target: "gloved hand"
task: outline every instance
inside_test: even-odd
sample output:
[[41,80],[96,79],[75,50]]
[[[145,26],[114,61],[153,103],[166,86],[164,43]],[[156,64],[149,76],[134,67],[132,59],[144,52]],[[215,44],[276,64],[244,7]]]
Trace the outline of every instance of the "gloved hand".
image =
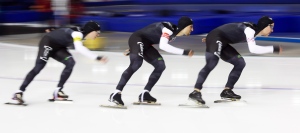
[[130,49],[126,49],[123,54],[126,56],[128,56],[130,53]]

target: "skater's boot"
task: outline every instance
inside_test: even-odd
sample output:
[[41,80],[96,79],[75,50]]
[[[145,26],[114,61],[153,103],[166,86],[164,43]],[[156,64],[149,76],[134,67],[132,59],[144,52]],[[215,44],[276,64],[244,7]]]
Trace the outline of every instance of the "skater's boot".
[[139,98],[139,102],[156,103],[154,102],[158,101],[153,97],[151,96],[148,90],[145,90],[140,94],[138,100]]
[[205,102],[202,98],[202,95],[200,91],[198,91],[194,90],[193,92],[189,94],[189,99],[190,99],[198,103],[205,104]]
[[236,94],[231,90],[233,89],[225,88],[220,95],[222,97],[220,98],[227,99],[241,99],[241,96]]
[[12,99],[18,101],[19,104],[23,104],[25,101],[23,99],[23,93],[22,92],[18,92],[14,94]]
[[59,90],[58,91],[54,91],[53,95],[53,99],[68,99],[69,96],[64,93],[63,91]]
[[112,102],[117,103],[115,104],[120,105],[124,106],[124,102],[122,100],[120,91],[117,91],[113,93],[110,95],[109,101]]

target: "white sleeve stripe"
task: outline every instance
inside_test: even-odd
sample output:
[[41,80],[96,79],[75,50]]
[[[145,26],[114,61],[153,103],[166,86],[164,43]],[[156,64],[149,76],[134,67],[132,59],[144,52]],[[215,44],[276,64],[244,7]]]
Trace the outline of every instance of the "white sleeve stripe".
[[182,55],[184,51],[184,49],[177,48],[169,44],[168,43],[169,40],[167,38],[163,37],[160,38],[159,48],[165,51],[170,53]]
[[99,56],[91,52],[88,48],[84,47],[81,41],[76,41],[74,42],[75,50],[84,55],[92,59],[95,59]]
[[170,53],[182,55],[184,51],[183,49],[177,48],[169,44],[168,45],[169,39],[169,35],[170,37],[173,33],[172,31],[165,27],[162,30],[162,35],[160,39],[159,46],[159,48],[165,51]]
[[72,36],[74,40],[82,40],[83,36],[83,34],[81,32],[75,31],[73,32],[72,32],[71,36]]
[[162,33],[169,33],[167,34],[171,35],[174,33],[172,31],[165,27],[162,29]]
[[256,45],[255,39],[254,37],[255,31],[252,29],[248,27],[247,27],[244,32],[246,36],[247,41],[249,50],[252,53],[258,54],[273,53],[274,51],[274,47],[272,46],[262,46]]

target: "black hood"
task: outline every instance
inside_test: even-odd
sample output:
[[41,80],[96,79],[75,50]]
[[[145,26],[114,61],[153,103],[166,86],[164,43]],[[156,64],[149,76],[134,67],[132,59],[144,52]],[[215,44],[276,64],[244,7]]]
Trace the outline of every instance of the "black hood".
[[177,29],[174,34],[175,36],[181,31],[188,26],[193,24],[193,23],[192,19],[186,16],[184,16],[180,18],[178,22]]
[[271,24],[275,23],[274,22],[269,16],[264,16],[260,18],[255,26],[255,35],[256,35],[265,28]]
[[100,25],[96,22],[94,21],[90,21],[88,22],[83,26],[82,31],[83,35],[85,36],[91,32],[94,31],[100,31],[101,29]]

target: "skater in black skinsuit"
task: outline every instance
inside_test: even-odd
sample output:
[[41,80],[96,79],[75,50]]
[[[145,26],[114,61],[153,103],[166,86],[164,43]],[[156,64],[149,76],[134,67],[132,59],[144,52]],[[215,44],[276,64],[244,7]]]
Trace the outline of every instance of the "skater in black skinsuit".
[[198,78],[194,87],[194,91],[189,94],[189,98],[194,101],[204,104],[206,103],[202,98],[201,92],[202,86],[210,72],[214,69],[218,62],[220,58],[224,61],[234,65],[232,70],[229,75],[225,88],[220,95],[222,98],[237,99],[241,99],[241,96],[234,93],[232,90],[235,84],[238,80],[246,64],[243,57],[230,45],[242,42],[248,42],[248,47],[251,53],[259,54],[270,53],[280,53],[282,50],[280,46],[262,46],[256,45],[255,38],[257,36],[267,36],[273,31],[274,25],[274,21],[269,16],[265,16],[260,18],[257,24],[249,23],[251,22],[234,23],[230,23],[220,26],[209,32],[207,36],[202,41],[206,41],[206,52],[205,56],[206,60],[206,64],[198,74]]
[[100,25],[93,21],[90,21],[85,24],[82,31],[79,30],[80,28],[73,29],[69,28],[63,28],[57,29],[47,33],[41,40],[39,44],[39,48],[34,68],[28,73],[18,92],[14,93],[13,100],[17,100],[20,104],[24,103],[23,96],[24,91],[25,92],[26,88],[31,82],[34,78],[45,66],[47,62],[50,57],[54,59],[59,62],[64,63],[65,67],[61,75],[58,85],[53,94],[53,99],[64,98],[69,98],[62,90],[65,83],[71,74],[74,66],[75,65],[75,61],[72,56],[69,52],[67,47],[74,45],[75,50],[88,57],[97,61],[106,62],[106,57],[96,55],[90,51],[90,50],[83,46],[82,39],[94,39],[99,36],[100,30]]
[[193,55],[193,51],[189,49],[182,49],[171,46],[168,42],[175,39],[176,36],[190,35],[193,30],[193,24],[192,20],[188,17],[184,16],[179,19],[177,26],[169,22],[159,22],[151,24],[135,32],[131,35],[129,39],[129,43],[130,53],[128,54],[130,58],[130,65],[123,73],[114,93],[110,95],[109,101],[117,104],[118,105],[124,105],[124,104],[121,98],[121,93],[126,84],[130,78],[141,66],[144,60],[153,66],[155,70],[151,74],[147,83],[142,93],[139,95],[138,100],[140,102],[156,102],[155,98],[151,96],[149,92],[159,79],[162,73],[166,67],[163,58],[160,54],[152,45],[155,44],[159,44],[159,48],[167,52],[180,55],[184,55],[191,56]]

